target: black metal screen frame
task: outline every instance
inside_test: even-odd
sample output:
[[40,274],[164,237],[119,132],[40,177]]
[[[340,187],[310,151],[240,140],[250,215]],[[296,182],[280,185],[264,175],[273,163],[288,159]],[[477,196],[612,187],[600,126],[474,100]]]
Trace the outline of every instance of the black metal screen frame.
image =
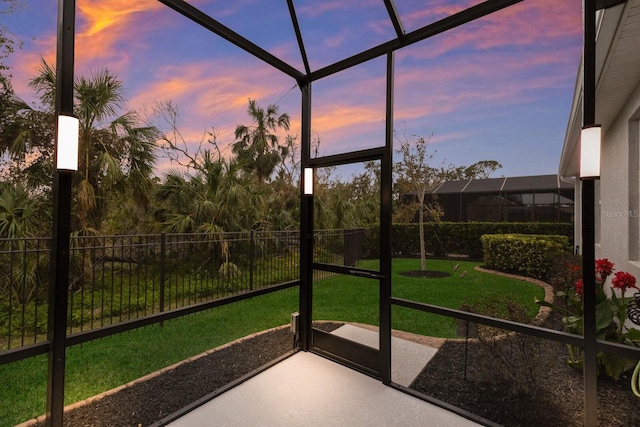
[[[157,0],[163,4],[296,80],[302,93],[301,167],[310,167],[358,159],[369,155],[382,157],[382,183],[381,240],[389,249],[390,222],[391,154],[389,141],[392,137],[393,52],[407,46],[458,27],[525,0],[489,0],[409,33],[405,32],[393,0],[383,0],[396,34],[394,39],[320,69],[310,70],[304,41],[298,23],[293,0],[286,0],[305,71],[300,71],[238,34],[183,0]],[[388,55],[387,110],[386,148],[384,152],[358,153],[351,158],[345,155],[311,159],[311,83],[383,55]],[[585,348],[585,425],[590,426],[597,424],[596,374],[594,367],[596,350],[606,350],[617,354],[639,356],[640,350],[598,341],[589,327],[593,324],[596,309],[590,300],[585,301],[585,333],[584,337],[499,320],[391,297],[390,253],[383,253],[381,257],[380,330],[382,359],[380,367],[383,382],[397,388],[403,388],[391,382],[389,375],[383,372],[390,371],[391,305],[397,305],[422,311],[436,312],[448,316],[497,326],[544,338],[581,345]],[[64,359],[67,346],[82,338],[65,335],[66,309],[66,293],[68,278],[68,244],[71,177],[64,173],[57,173],[54,188],[54,241],[51,260],[52,291],[50,297],[49,341],[2,357],[13,357],[49,351],[49,373],[47,393],[47,425],[62,426],[64,387]],[[70,113],[73,109],[73,84],[75,27],[75,0],[58,0],[57,90],[56,113]],[[300,341],[302,350],[309,350],[311,335],[312,234],[313,208],[312,196],[304,195],[301,189],[301,228],[300,305]],[[620,4],[623,0],[584,0],[585,9],[584,30],[584,125],[594,124],[595,114],[595,14],[597,9]],[[584,181],[583,188],[585,197],[583,203],[585,255],[584,269],[585,293],[590,289],[593,276],[593,181]],[[188,308],[161,314],[167,318],[187,314]],[[144,326],[142,321],[131,322],[130,327]],[[445,405],[450,411],[465,413]]]

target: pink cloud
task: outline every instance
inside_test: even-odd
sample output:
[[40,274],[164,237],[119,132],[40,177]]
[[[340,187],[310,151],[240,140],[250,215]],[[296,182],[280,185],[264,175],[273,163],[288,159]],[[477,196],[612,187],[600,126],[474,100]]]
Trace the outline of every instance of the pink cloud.
[[333,105],[318,109],[315,113],[312,119],[312,126],[314,130],[322,135],[347,134],[357,133],[358,127],[367,126],[378,124],[384,121],[384,109],[382,110],[365,105],[346,105]]
[[[559,2],[552,0],[543,0],[535,2],[524,2],[487,16],[460,28],[454,29],[428,40],[428,48],[411,50],[416,59],[425,59],[434,58],[457,49],[476,49],[485,50],[500,47],[555,43],[555,40],[568,37],[579,37],[581,33],[581,2],[577,0],[566,0]],[[417,13],[430,15],[434,12],[430,9]],[[455,9],[444,8],[451,12]]]
[[438,114],[454,113],[474,104],[505,107],[503,106],[533,102],[560,88],[572,86],[577,65],[578,55],[569,48],[532,55],[520,61],[514,61],[507,52],[468,56],[444,62],[436,62],[426,65],[422,68],[413,67],[409,68],[396,67],[396,118],[407,120]]
[[481,2],[482,1],[477,0],[462,2],[458,2],[459,4],[452,5],[443,0],[444,1],[430,3],[429,7],[422,7],[419,9],[406,14],[401,14],[401,18],[406,26],[409,28],[417,28],[437,21],[438,20],[445,18]]
[[163,27],[168,30],[175,26],[176,21],[171,18],[176,15],[160,2],[153,0],[79,0],[77,7],[76,46],[76,73],[86,72],[89,68],[99,66],[108,63],[110,69],[118,73],[127,68],[137,52],[149,48],[144,35]]
[[329,12],[334,12],[338,10],[347,10],[345,11],[353,10],[353,6],[347,2],[343,0],[326,0],[328,1],[317,2],[312,5],[308,5],[302,6],[296,8],[297,13],[301,16],[304,15],[314,18],[322,15]]
[[[28,82],[37,76],[42,59],[41,55],[33,51],[28,51],[20,51],[16,56],[18,60],[11,66],[11,70],[14,76],[12,83],[15,93],[27,102],[32,103],[36,99],[32,89],[28,86]],[[55,55],[49,54],[43,58],[50,64],[55,63]]]
[[[415,45],[399,53],[396,71],[396,120],[407,120],[454,112],[472,104],[497,104],[507,102],[523,102],[564,83],[565,73],[529,73],[532,69],[544,71],[545,67],[571,67],[571,79],[575,76],[576,54],[563,44],[549,48],[555,41],[578,36],[581,16],[579,0],[525,2],[469,25]],[[135,86],[128,108],[139,110],[159,100],[172,100],[183,111],[184,136],[194,144],[201,141],[205,131],[213,126],[220,131],[220,143],[233,142],[233,131],[238,123],[248,124],[245,111],[248,97],[256,99],[261,107],[274,102],[293,85],[293,81],[266,66],[254,67],[255,63],[218,55],[210,61],[165,63],[148,69],[144,84]],[[145,34],[163,26],[169,28],[175,24],[173,12],[155,0],[78,0],[77,75],[84,74],[92,65],[108,62],[110,69],[122,76],[131,71],[131,63],[140,57],[140,52],[147,50]],[[356,69],[353,74],[335,87],[322,85],[314,94],[314,101],[322,97],[323,102],[315,106],[312,127],[326,143],[344,145],[374,133],[381,136],[384,129],[384,77],[370,76]],[[436,4],[405,18],[405,23],[437,19],[479,2],[469,1],[448,7]],[[32,77],[40,60],[39,53],[23,51],[13,73],[25,79],[15,87],[26,91],[26,77]],[[353,11],[353,2],[334,0],[319,3],[317,7],[302,7],[298,11],[315,17],[327,12]],[[281,111],[292,115],[292,134],[299,133],[299,92],[296,88],[293,100],[283,104]],[[55,34],[50,34],[38,40],[37,49],[53,64],[55,54]],[[293,41],[275,48],[277,55],[299,54]],[[347,40],[344,33],[326,37],[327,45],[340,46]],[[438,63],[440,55],[463,49],[463,56]],[[457,138],[454,132],[437,136],[437,141]],[[528,50],[537,45],[548,46],[542,51]],[[231,14],[232,10],[216,10],[216,13]]]
[[237,59],[229,58],[216,58],[216,62],[204,61],[160,66],[150,74],[148,83],[137,88],[137,92],[131,100],[131,104],[150,104],[153,100],[162,99],[172,100],[179,104],[188,104],[194,115],[208,116],[222,111],[246,108],[248,98],[260,100],[269,100],[280,96],[283,90],[294,84],[289,79],[271,71],[268,67],[250,67],[238,63]]
[[324,45],[329,48],[334,48],[343,45],[344,41],[348,39],[347,34],[347,33],[343,31],[343,32],[324,38],[323,45]]
[[[292,118],[290,134],[299,134],[299,120],[296,116],[299,110],[299,91],[292,86],[296,83],[274,72],[268,67],[250,67],[245,64],[239,64],[237,58],[216,58],[215,62],[203,61],[195,63],[184,63],[159,67],[150,74],[148,83],[138,86],[130,102],[131,108],[138,110],[148,110],[158,101],[170,101],[177,106],[180,113],[178,126],[191,151],[196,150],[199,143],[207,138],[205,132],[215,128],[220,147],[225,147],[234,141],[234,129],[239,124],[250,125],[246,110],[249,98],[257,100],[259,107],[264,107],[281,99],[280,113],[289,113]],[[292,111],[286,108],[292,101],[296,108]],[[157,123],[166,131],[168,123]]]

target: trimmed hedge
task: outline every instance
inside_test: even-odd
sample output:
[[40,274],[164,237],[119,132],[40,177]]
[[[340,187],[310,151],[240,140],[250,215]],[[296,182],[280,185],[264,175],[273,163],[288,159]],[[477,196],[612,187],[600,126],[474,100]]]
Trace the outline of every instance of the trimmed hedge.
[[512,273],[544,280],[548,279],[553,263],[553,258],[560,253],[569,252],[571,247],[567,236],[553,235],[507,234],[482,235],[481,239],[484,253],[484,261],[487,267],[491,269]]
[[[569,242],[573,242],[574,227],[572,223],[551,223],[499,222],[495,223],[485,222],[427,222],[425,226],[425,238],[426,250],[431,256],[442,257],[453,254],[467,256],[472,259],[483,260],[483,251],[481,236],[487,234],[549,234],[566,236]],[[418,224],[393,224],[392,229],[392,254],[397,257],[404,256],[408,257],[419,256],[420,249]],[[379,257],[379,225],[375,224],[367,228],[365,244],[365,257],[374,258]]]

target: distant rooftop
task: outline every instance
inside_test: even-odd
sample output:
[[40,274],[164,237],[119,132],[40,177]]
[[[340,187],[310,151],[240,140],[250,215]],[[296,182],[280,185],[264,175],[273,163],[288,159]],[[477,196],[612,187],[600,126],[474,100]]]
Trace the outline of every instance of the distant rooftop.
[[451,181],[444,182],[433,191],[433,194],[485,193],[526,191],[528,192],[555,191],[561,189],[573,189],[573,184],[565,182],[559,179],[558,175],[551,174],[549,175],[540,175],[516,177],[508,177]]

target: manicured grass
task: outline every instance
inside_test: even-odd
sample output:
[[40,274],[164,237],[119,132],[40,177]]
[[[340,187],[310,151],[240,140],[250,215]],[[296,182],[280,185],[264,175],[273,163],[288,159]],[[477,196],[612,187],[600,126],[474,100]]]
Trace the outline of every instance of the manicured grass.
[[[426,279],[397,275],[398,272],[410,269],[412,260],[404,260],[393,265],[394,279],[393,296],[455,309],[473,307],[473,311],[501,318],[508,318],[507,307],[512,304],[519,305],[525,309],[529,320],[536,315],[540,307],[535,302],[536,298],[542,300],[544,296],[544,289],[532,283],[476,271],[472,268],[481,263],[459,263],[459,267],[454,271],[457,262],[447,261],[428,261],[427,268],[439,271],[453,273],[450,277],[439,279]],[[424,335],[449,338],[457,336],[455,319],[428,313],[421,313],[402,307],[394,307],[392,313],[392,328]]]
[[[498,317],[507,317],[506,308],[509,301],[523,306],[531,318],[537,313],[539,306],[534,302],[535,298],[543,299],[544,291],[539,287],[531,283],[475,271],[473,268],[481,263],[452,261],[448,260],[428,260],[426,269],[450,273],[450,277],[438,278],[409,277],[399,273],[407,271],[420,270],[420,261],[416,259],[394,259],[392,267],[393,274],[392,295],[395,297],[457,309],[464,305],[473,306],[476,310]],[[326,319],[378,324],[378,281],[352,276],[336,276],[317,282],[314,286],[314,319],[321,320]],[[393,307],[392,316],[392,328],[432,336],[449,338],[456,337],[456,320],[400,307]],[[366,260],[360,263],[358,267],[377,270],[377,261]]]
[[[275,293],[166,322],[162,327],[158,325],[143,328],[69,348],[67,354],[67,362],[65,403],[69,404],[110,389],[207,350],[253,333],[289,323],[291,313],[298,310],[298,290],[294,289]],[[46,405],[47,360],[45,355],[11,364],[0,366],[0,426],[11,426],[44,413]]]
[[[67,377],[65,401],[71,403],[123,384],[204,351],[252,333],[289,323],[291,313],[298,310],[298,289],[293,289],[263,296],[167,322],[161,327],[157,325],[136,330],[70,348],[67,355]],[[455,308],[490,298],[499,304],[507,298],[525,305],[532,316],[538,309],[533,302],[534,297],[542,298],[544,292],[533,284],[477,272],[472,267],[478,264],[465,262],[454,272],[455,261],[428,261],[428,269],[452,272],[452,277],[439,279],[407,277],[397,274],[402,271],[419,269],[419,260],[394,260],[393,296]],[[348,321],[378,324],[378,281],[350,276],[336,276],[314,283],[313,319]],[[45,355],[0,367],[0,426],[11,426],[44,413],[45,409],[47,359]],[[455,321],[402,308],[393,308],[393,328],[428,335],[446,337],[455,336]],[[363,261],[359,267],[376,269],[376,261]]]

